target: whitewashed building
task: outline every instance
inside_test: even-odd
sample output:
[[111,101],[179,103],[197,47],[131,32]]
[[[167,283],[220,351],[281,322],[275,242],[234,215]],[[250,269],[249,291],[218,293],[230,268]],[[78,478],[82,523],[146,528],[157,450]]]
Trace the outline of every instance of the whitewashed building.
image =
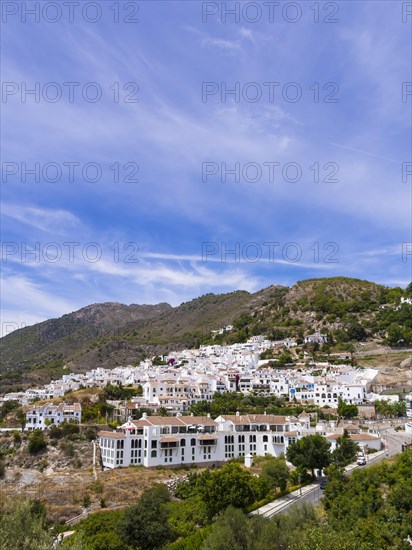
[[58,404],[50,403],[39,405],[32,405],[26,412],[26,422],[25,431],[37,429],[45,430],[51,425],[58,425],[64,422],[73,422],[80,423],[81,419],[81,405],[77,403],[70,405],[63,403]]
[[318,332],[314,333],[315,334],[305,336],[304,339],[304,343],[313,343],[322,344],[327,343],[327,336],[322,334]]
[[405,425],[405,432],[412,435],[412,393],[409,393],[406,397],[406,411],[407,421]]
[[231,459],[244,456],[249,453],[257,455],[271,454],[275,456],[285,453],[288,445],[296,440],[297,434],[296,428],[301,425],[298,420],[283,416],[265,415],[222,415],[214,420],[207,416],[181,416],[171,417],[149,416],[145,415],[139,420],[130,420],[120,427],[118,432],[101,431],[98,435],[102,463],[105,468],[123,467],[140,464],[149,467],[162,465],[205,464],[222,463]]

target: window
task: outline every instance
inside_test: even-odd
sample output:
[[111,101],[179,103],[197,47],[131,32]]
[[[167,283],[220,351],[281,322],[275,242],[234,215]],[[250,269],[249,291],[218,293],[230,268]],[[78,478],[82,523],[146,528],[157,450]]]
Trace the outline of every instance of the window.
[[196,440],[197,439],[193,438],[191,440],[191,446],[195,446],[196,444]]
[[185,439],[181,439],[180,443],[181,447],[184,447],[186,445],[186,441]]
[[153,458],[157,457],[157,452],[156,450],[152,450],[151,453],[151,457]]
[[156,449],[157,447],[157,440],[152,440],[151,443],[151,447],[152,449]]

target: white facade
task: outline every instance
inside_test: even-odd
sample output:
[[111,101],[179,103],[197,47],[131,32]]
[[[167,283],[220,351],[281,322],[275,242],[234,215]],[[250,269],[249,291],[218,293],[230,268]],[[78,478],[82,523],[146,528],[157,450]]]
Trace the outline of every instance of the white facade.
[[277,456],[285,452],[290,443],[296,441],[297,431],[290,431],[300,423],[287,417],[268,415],[237,415],[221,415],[214,420],[208,417],[181,416],[173,417],[145,416],[137,421],[129,421],[121,427],[118,432],[99,432],[98,438],[103,466],[107,468],[123,467],[140,464],[149,467],[164,465],[200,464],[222,462],[248,454],[263,455],[267,453]]
[[[377,451],[381,450],[382,444],[380,435],[375,435],[367,433],[356,433],[354,434],[349,434],[350,439],[357,443],[364,453],[366,453],[368,449],[373,449]],[[342,434],[333,434],[325,436],[327,440],[331,442],[331,451],[333,452],[336,448],[336,443],[338,438],[342,436]]]
[[327,336],[317,332],[311,335],[305,336],[304,339],[304,343],[315,343],[322,344],[327,343]]
[[331,441],[331,451],[335,450],[337,439],[343,435],[344,427],[348,429],[350,438],[356,442],[364,452],[367,448],[379,450],[381,446],[380,434],[362,433],[357,426],[349,425],[337,428],[335,422],[321,422],[314,428],[310,428],[310,417],[303,413],[299,418],[261,414],[251,415],[237,415],[221,415],[214,420],[207,416],[198,417],[192,416],[163,417],[145,415],[139,420],[126,422],[117,432],[102,431],[98,435],[102,464],[105,468],[127,467],[133,465],[143,465],[147,467],[164,466],[176,466],[193,464],[206,465],[225,462],[239,457],[272,455],[276,456],[285,455],[290,444],[307,435],[319,434]]
[[42,405],[33,405],[26,411],[26,424],[25,431],[30,430],[39,429],[43,430],[54,424],[58,425],[64,422],[71,422],[69,421],[80,423],[81,419],[81,405],[78,403],[71,405],[61,403],[57,405],[52,403],[47,403]]
[[406,399],[406,411],[407,421],[405,425],[405,432],[409,434],[412,434],[412,393],[410,393],[405,397]]

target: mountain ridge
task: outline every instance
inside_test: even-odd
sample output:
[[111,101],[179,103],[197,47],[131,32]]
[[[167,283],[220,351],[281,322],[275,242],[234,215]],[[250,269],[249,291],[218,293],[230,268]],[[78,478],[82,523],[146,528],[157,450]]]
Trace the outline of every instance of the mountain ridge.
[[[185,348],[196,347],[202,343],[231,343],[245,340],[253,334],[263,334],[274,340],[286,337],[302,338],[305,333],[319,331],[327,333],[332,341],[361,341],[367,339],[383,339],[388,337],[412,343],[412,311],[407,304],[396,310],[401,297],[412,296],[411,284],[407,289],[391,288],[368,281],[343,277],[309,279],[300,281],[291,287],[271,285],[254,293],[238,290],[223,294],[206,294],[174,307],[164,302],[154,305],[122,304],[114,301],[92,304],[71,313],[14,331],[0,340],[1,350],[0,382],[5,391],[58,378],[68,370],[81,372],[99,366],[107,368],[127,364],[137,364],[142,358]],[[210,332],[232,323],[236,327],[229,333],[212,337]]]

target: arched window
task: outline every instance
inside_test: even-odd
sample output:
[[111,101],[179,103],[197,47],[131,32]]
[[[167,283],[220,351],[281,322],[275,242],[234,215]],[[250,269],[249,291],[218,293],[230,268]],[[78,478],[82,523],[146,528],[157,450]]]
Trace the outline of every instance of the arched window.
[[152,450],[151,453],[151,457],[153,458],[157,457],[157,452],[156,450]]
[[181,439],[180,444],[183,448],[186,444],[186,440],[185,439]]
[[196,444],[196,440],[197,439],[193,438],[191,440],[191,446],[195,446]]
[[263,442],[268,442],[268,437],[269,436],[265,435],[263,437]]

